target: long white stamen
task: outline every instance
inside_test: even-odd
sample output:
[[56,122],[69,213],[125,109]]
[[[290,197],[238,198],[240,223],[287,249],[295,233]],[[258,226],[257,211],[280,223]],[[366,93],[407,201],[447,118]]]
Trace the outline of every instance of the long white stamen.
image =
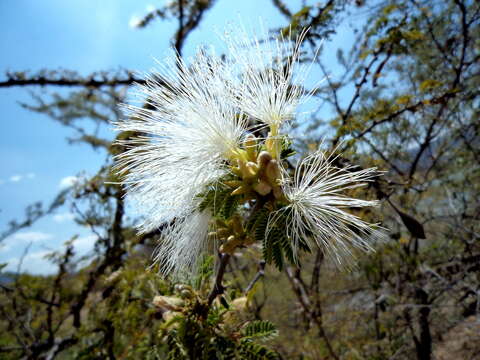
[[238,105],[245,113],[261,122],[278,128],[294,118],[298,106],[306,100],[309,94],[305,92],[304,84],[308,71],[307,67],[299,64],[300,50],[300,45],[305,37],[306,31],[302,32],[294,41],[287,37],[271,38],[261,41],[256,38],[248,36],[243,29],[243,34],[231,36],[225,35],[229,53],[239,70],[240,78],[239,85],[234,89],[235,99]]

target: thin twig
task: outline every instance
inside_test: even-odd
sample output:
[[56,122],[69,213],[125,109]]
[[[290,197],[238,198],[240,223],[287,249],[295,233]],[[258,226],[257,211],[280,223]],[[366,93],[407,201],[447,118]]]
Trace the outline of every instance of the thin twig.
[[223,279],[227,265],[231,256],[230,254],[220,254],[221,259],[219,268],[216,276],[214,285],[208,297],[208,306],[210,306],[218,295],[223,294],[225,288],[222,284]]
[[252,289],[255,284],[260,278],[264,276],[265,272],[265,268],[266,262],[263,260],[259,261],[258,270],[255,276],[250,282],[245,289],[244,292],[246,295]]

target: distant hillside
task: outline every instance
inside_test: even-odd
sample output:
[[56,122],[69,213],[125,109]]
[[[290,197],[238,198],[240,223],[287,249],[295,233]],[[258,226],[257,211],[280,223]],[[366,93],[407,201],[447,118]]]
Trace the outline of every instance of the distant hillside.
[[0,273],[0,284],[8,284],[13,281],[14,277],[14,274],[10,273]]

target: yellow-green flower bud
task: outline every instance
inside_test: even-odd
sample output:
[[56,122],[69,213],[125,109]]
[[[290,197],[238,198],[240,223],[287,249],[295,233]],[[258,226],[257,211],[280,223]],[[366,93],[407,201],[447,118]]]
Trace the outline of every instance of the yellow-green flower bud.
[[237,176],[240,177],[242,177],[242,172],[240,168],[241,167],[236,166],[232,166],[231,169],[232,173]]
[[244,178],[246,177],[247,172],[246,165],[244,161],[238,160],[237,163],[239,168],[241,172],[241,177]]
[[246,165],[247,170],[249,175],[249,177],[253,177],[257,174],[259,170],[259,166],[256,163],[252,162],[248,162]]
[[238,165],[241,171],[241,176],[243,179],[247,179],[252,178],[256,175],[256,170],[250,165],[248,165],[249,163],[252,164],[251,162],[247,163],[244,162],[239,160],[238,163]]
[[243,185],[241,185],[233,191],[232,191],[231,195],[241,195],[247,193],[249,190],[247,186]]
[[257,145],[257,141],[256,137],[252,134],[249,134],[245,139],[244,144],[243,144],[245,149],[247,153],[247,158],[251,161],[255,161],[257,156],[257,148],[256,150]]
[[224,184],[230,187],[235,188],[236,188],[242,185],[243,183],[242,181],[236,180],[233,180],[229,181],[225,181]]

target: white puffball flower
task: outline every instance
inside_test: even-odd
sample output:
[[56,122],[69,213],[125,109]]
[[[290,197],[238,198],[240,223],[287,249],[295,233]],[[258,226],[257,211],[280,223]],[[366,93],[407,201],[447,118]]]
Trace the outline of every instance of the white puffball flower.
[[382,233],[374,228],[378,226],[371,224],[344,210],[348,208],[359,208],[376,206],[379,202],[358,199],[346,196],[342,193],[346,190],[364,186],[378,175],[376,168],[356,170],[354,166],[339,168],[334,165],[335,157],[326,157],[322,151],[316,151],[299,162],[292,180],[284,176],[282,188],[289,205],[271,214],[267,231],[269,231],[283,212],[287,217],[287,235],[293,243],[293,247],[296,254],[299,241],[306,241],[311,249],[313,244],[321,248],[326,256],[331,259],[340,267],[349,267],[353,264],[354,256],[352,250],[355,248],[368,252],[373,250],[371,242],[382,239]]
[[126,105],[129,116],[115,125],[117,130],[137,133],[133,138],[120,143],[128,148],[125,152],[117,156],[117,167],[124,178],[123,183],[126,187],[128,198],[132,200],[144,220],[139,226],[142,232],[150,231],[174,220],[189,217],[197,207],[199,200],[198,195],[227,172],[224,162],[229,153],[240,145],[246,129],[246,117],[239,113],[237,108],[227,100],[226,79],[230,77],[228,67],[212,52],[200,51],[189,65],[179,58],[172,59],[163,66],[160,72],[149,76],[145,85],[139,86],[137,95],[144,105],[140,107]]
[[305,37],[307,31],[301,32],[296,39],[281,36],[274,37],[265,34],[264,39],[260,40],[253,36],[249,36],[244,29],[239,35],[237,30],[231,34],[227,32],[224,36],[229,55],[233,60],[238,70],[239,84],[233,89],[234,99],[240,109],[251,117],[265,124],[279,128],[284,124],[294,119],[299,105],[308,99],[311,94],[306,92],[304,85],[309,68],[299,63],[301,44]]

